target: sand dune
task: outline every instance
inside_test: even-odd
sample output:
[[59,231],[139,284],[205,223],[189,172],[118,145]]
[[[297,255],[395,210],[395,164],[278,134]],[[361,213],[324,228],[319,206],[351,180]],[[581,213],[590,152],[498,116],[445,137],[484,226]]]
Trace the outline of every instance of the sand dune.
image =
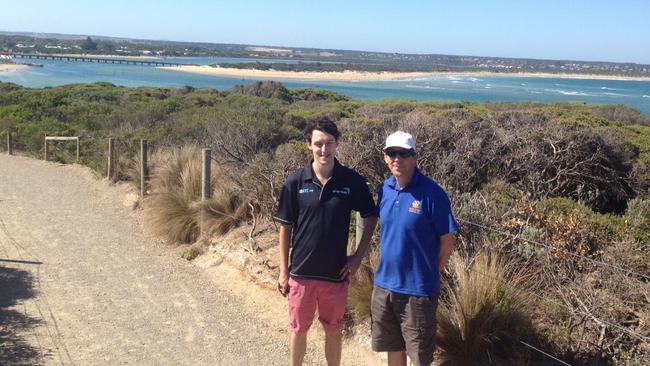
[[586,74],[562,74],[540,73],[494,73],[485,71],[477,72],[376,72],[353,71],[333,72],[309,72],[287,71],[246,69],[220,67],[214,67],[207,65],[187,65],[185,66],[171,66],[159,67],[163,69],[202,74],[235,77],[246,79],[287,79],[310,80],[331,80],[352,81],[356,80],[367,81],[392,80],[444,76],[505,76],[528,77],[567,78],[592,79],[629,80],[650,80],[650,78]]

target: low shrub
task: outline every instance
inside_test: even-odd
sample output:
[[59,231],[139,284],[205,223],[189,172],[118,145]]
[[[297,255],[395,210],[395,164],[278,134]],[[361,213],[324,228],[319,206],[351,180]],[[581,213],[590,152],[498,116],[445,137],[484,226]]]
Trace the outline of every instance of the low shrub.
[[450,263],[453,279],[444,283],[444,292],[440,299],[437,319],[438,327],[436,343],[438,351],[436,358],[441,366],[488,365],[522,365],[529,357],[529,352],[520,341],[535,343],[536,332],[532,316],[530,298],[522,291],[534,291],[530,274],[521,269],[516,263],[492,254],[482,252],[471,258],[463,258],[454,254]]

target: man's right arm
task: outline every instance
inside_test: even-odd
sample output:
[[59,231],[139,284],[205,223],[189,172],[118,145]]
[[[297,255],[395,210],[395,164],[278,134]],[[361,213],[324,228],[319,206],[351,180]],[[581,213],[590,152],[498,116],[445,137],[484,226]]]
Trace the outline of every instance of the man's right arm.
[[288,282],[289,278],[289,270],[288,266],[289,258],[289,250],[291,238],[292,229],[292,225],[284,224],[280,224],[279,231],[279,267],[278,288],[281,293],[285,296],[288,294],[289,288]]

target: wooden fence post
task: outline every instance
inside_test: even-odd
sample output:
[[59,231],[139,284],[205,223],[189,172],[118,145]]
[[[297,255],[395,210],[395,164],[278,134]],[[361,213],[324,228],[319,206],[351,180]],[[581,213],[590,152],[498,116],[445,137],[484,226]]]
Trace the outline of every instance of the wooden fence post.
[[48,155],[47,138],[47,134],[45,134],[44,145],[44,160],[47,161],[48,161]]
[[356,212],[355,219],[356,225],[355,236],[355,240],[356,246],[355,251],[359,247],[362,237],[364,229],[364,223],[362,218],[359,212]]
[[108,158],[107,175],[107,179],[109,180],[113,177],[114,171],[113,173],[114,167],[114,139],[109,137],[108,142]]
[[80,141],[78,135],[76,138],[76,145],[77,151],[76,158],[76,162],[79,163],[80,157]]
[[13,149],[12,151],[13,146],[12,141],[12,136],[11,132],[8,132],[7,135],[7,153],[8,155],[12,155],[13,153]]
[[[205,147],[202,151],[202,201],[205,201],[209,199],[211,195],[211,149]],[[205,207],[203,207],[201,211],[201,221],[200,223],[201,237],[205,239],[206,234],[207,236],[207,231],[204,224],[205,212]]]
[[211,194],[211,180],[210,182],[211,174],[211,149],[207,148],[202,149],[203,155],[202,184],[202,199],[205,200],[210,198]]
[[140,154],[141,165],[140,169],[141,173],[141,181],[140,194],[141,198],[144,198],[146,191],[148,176],[148,166],[147,157],[148,159],[147,152],[147,139],[141,139],[141,156]]

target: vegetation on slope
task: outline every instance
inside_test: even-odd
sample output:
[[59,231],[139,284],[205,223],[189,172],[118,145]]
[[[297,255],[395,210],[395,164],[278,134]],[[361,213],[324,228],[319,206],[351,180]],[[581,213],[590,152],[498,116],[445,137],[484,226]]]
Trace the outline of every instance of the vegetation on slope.
[[[441,357],[462,364],[454,355],[468,340],[459,326],[509,315],[521,320],[518,337],[572,364],[642,364],[650,355],[650,320],[650,266],[646,258],[650,243],[650,118],[623,105],[591,105],[580,103],[503,103],[419,102],[406,100],[356,101],[336,93],[311,89],[287,89],[275,82],[260,82],[223,91],[191,88],[126,88],[100,82],[34,90],[0,82],[0,134],[12,132],[16,150],[42,157],[44,134],[81,136],[81,161],[105,174],[107,137],[115,137],[119,154],[116,179],[137,180],[137,157],[140,138],[147,138],[154,151],[151,194],[143,203],[160,234],[171,241],[192,242],[199,237],[199,213],[206,212],[216,235],[246,222],[269,220],[275,210],[279,190],[288,173],[304,165],[309,156],[301,132],[309,118],[326,116],[336,121],[343,134],[338,157],[345,164],[360,171],[374,187],[388,175],[380,153],[386,134],[401,128],[414,134],[420,146],[419,168],[446,187],[462,227],[455,262],[466,264],[447,278],[441,304]],[[482,347],[497,360],[516,363],[544,364],[548,359],[513,339],[488,333]],[[354,321],[364,321],[374,265],[370,262],[360,271],[349,296]],[[211,147],[214,159],[214,200],[200,202],[200,150],[182,146]],[[500,279],[489,286],[492,305],[459,313],[467,296],[492,277]],[[74,161],[74,146],[54,142],[53,160]],[[525,270],[534,270],[535,283],[513,280]],[[480,263],[482,256],[488,256],[485,269],[468,274],[467,269]],[[497,332],[500,328],[485,325],[480,330]],[[518,288],[517,295],[508,291],[508,286]]]

